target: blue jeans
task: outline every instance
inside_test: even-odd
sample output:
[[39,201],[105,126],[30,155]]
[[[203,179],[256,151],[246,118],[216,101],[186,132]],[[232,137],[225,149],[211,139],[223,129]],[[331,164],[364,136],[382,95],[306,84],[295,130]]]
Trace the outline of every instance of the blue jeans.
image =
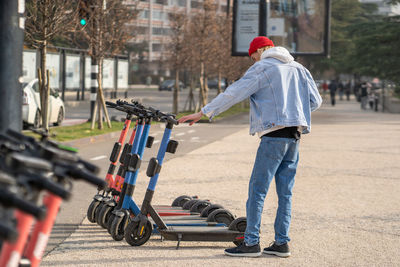
[[291,209],[292,189],[294,185],[294,179],[299,158],[299,141],[291,138],[264,137],[261,139],[249,184],[248,199],[246,205],[247,221],[247,225],[245,233],[245,242],[249,247],[259,243],[259,234],[264,201],[273,177],[275,176],[276,189],[278,196],[278,207],[274,225],[275,235],[275,242],[279,245],[291,241],[288,235],[291,218]]

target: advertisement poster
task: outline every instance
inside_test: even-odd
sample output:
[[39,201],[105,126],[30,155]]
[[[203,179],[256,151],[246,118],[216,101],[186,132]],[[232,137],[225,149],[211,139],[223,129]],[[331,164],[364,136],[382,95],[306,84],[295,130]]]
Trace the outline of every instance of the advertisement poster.
[[259,30],[259,0],[235,0],[234,5],[234,15],[233,36],[232,55],[247,55],[248,51],[249,44],[254,37],[258,36]]

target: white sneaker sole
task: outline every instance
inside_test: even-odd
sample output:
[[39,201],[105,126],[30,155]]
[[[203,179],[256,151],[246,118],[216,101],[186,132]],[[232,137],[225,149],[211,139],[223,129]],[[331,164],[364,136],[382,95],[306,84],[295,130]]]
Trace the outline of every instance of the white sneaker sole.
[[270,255],[274,255],[280,257],[285,257],[285,258],[290,256],[292,254],[289,252],[284,253],[272,251],[263,251],[264,254]]
[[231,253],[224,251],[224,254],[228,256],[237,257],[260,257],[262,254],[262,252],[252,253]]

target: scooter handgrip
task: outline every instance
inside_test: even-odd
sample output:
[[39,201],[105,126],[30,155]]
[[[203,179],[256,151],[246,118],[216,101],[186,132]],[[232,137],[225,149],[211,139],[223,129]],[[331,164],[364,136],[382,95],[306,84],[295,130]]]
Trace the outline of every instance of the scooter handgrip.
[[7,166],[11,169],[17,170],[22,169],[32,169],[44,171],[51,171],[52,169],[52,164],[45,160],[39,158],[27,156],[20,153],[17,153],[13,152],[7,156],[5,161]]
[[2,203],[6,206],[14,207],[15,208],[24,212],[32,215],[39,220],[43,219],[46,215],[46,211],[44,208],[36,206],[36,205],[19,197],[7,190],[0,190],[0,203]]
[[17,238],[18,236],[18,232],[12,227],[8,225],[1,223],[0,224],[0,239],[10,242],[14,242]]
[[100,168],[98,166],[91,163],[82,159],[81,160],[80,158],[79,163],[82,163],[85,167],[86,169],[95,174],[98,174],[100,172]]
[[117,104],[113,103],[114,102],[105,101],[105,104],[109,107],[113,108],[117,107]]
[[71,192],[70,192],[60,185],[46,178],[41,178],[41,184],[44,190],[46,190],[53,194],[58,196],[65,200],[68,200],[71,196]]
[[34,137],[27,136],[17,131],[11,129],[7,129],[6,134],[15,138],[21,141],[23,141],[31,143],[35,143],[37,142]]
[[76,168],[68,170],[68,175],[69,175],[73,178],[77,179],[81,179],[86,181],[94,185],[97,185],[99,189],[100,190],[104,189],[107,185],[107,183],[102,179],[91,173],[84,170],[84,169],[79,168]]

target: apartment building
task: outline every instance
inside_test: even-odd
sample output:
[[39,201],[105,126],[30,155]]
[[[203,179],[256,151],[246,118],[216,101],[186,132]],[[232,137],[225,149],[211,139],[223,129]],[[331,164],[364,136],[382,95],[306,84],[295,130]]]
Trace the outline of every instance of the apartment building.
[[[164,49],[169,41],[170,27],[169,14],[176,12],[184,12],[189,15],[197,10],[201,9],[203,4],[203,0],[140,0],[137,6],[139,12],[138,17],[134,25],[132,25],[136,30],[136,34],[134,40],[131,41],[136,44],[146,44],[148,52],[144,53],[146,67],[150,75],[170,76],[170,70],[165,66],[160,65],[165,60],[166,54]],[[227,11],[228,0],[213,0],[216,7],[217,12],[226,13]],[[133,5],[136,1],[129,0],[124,2],[128,5]],[[137,58],[132,60],[137,62]]]

